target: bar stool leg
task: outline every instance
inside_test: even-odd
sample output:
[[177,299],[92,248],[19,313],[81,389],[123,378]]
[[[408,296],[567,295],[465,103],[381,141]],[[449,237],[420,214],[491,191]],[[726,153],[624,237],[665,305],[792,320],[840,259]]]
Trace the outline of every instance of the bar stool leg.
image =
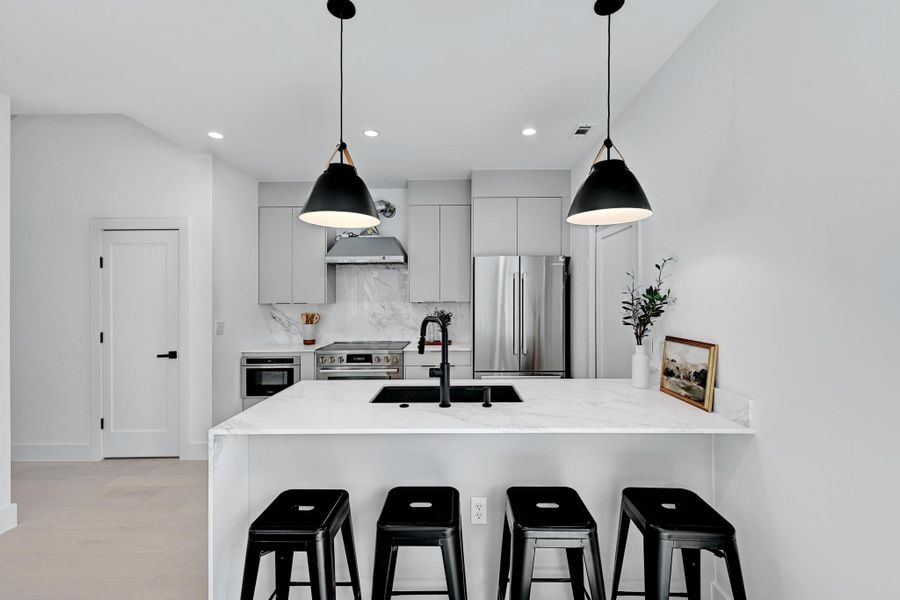
[[566,548],[566,553],[570,579],[574,600],[584,600],[584,558],[582,550],[575,548]]
[[307,549],[307,559],[309,568],[311,596],[315,600],[335,600],[336,593],[335,568],[333,541],[329,539],[318,542]]
[[354,596],[354,600],[361,600],[361,592],[357,558],[355,550],[351,516],[348,511],[347,517],[341,527],[341,531],[352,588]]
[[606,599],[600,556],[598,539],[595,533],[590,535],[583,548],[585,562],[588,582],[591,596],[591,600],[599,599],[604,600]]
[[253,542],[248,542],[244,567],[241,594],[241,600],[253,600],[255,590],[261,555],[259,550]]
[[449,600],[467,600],[464,560],[461,535],[455,535],[444,540],[442,544],[442,553]]
[[512,572],[510,584],[510,600],[529,600],[533,574],[535,547],[534,541],[517,534],[513,538],[512,565]]
[[646,600],[668,600],[671,580],[671,574],[672,556],[674,548],[674,542],[660,540],[653,536],[644,536],[644,568],[645,596]]
[[686,587],[688,600],[701,600],[701,580],[700,549],[682,548],[681,551],[684,568]]
[[510,572],[511,533],[508,521],[504,517],[503,524],[502,541],[501,550],[497,600],[505,600],[507,585],[509,580]]
[[276,600],[289,600],[290,580],[293,562],[293,550],[279,550],[275,552],[276,557],[275,570],[275,596]]
[[727,569],[732,591],[733,600],[746,600],[746,595],[742,571],[740,564],[736,541],[733,538],[728,545],[723,549],[725,554],[726,564]]
[[373,574],[372,595],[372,600],[390,600],[393,582],[394,570],[396,562],[396,548],[392,546],[388,535],[378,531],[376,535],[376,545]]
[[611,600],[616,600],[619,591],[619,587],[630,523],[630,520],[624,509],[624,503],[620,513],[620,522],[618,534],[613,576],[612,585],[612,595]]

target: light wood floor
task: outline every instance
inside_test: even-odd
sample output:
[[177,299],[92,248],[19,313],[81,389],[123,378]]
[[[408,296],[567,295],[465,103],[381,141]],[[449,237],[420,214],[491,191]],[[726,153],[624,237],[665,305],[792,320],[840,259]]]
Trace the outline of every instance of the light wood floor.
[[207,462],[169,459],[129,459],[94,462],[38,463],[13,463],[12,496],[18,506],[19,526],[0,536],[0,598],[21,600],[149,600],[199,600],[207,597]]

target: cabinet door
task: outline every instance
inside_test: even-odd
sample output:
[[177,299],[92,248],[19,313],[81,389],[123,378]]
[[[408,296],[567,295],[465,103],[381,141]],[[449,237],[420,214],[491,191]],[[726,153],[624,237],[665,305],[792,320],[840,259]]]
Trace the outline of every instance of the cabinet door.
[[292,272],[292,227],[291,218],[293,209],[289,207],[261,207],[259,211],[258,230],[258,300],[259,304],[290,303],[292,298],[291,276]]
[[561,255],[561,234],[562,228],[561,205],[561,198],[518,198],[518,216],[517,223],[518,255]]
[[409,285],[409,302],[435,302],[440,300],[441,262],[441,206],[410,206],[409,211],[408,271]]
[[472,248],[474,256],[518,255],[516,226],[518,206],[516,198],[474,198],[472,217],[473,222],[472,235]]
[[469,302],[470,298],[471,250],[471,211],[469,206],[440,206],[440,300],[446,302]]
[[330,300],[327,296],[328,274],[328,267],[325,262],[325,255],[327,247],[327,232],[326,228],[307,223],[298,219],[302,208],[292,208],[292,227],[293,231],[292,242],[292,303],[324,304]]
[[[429,375],[429,366],[406,366],[404,369],[404,379],[413,380],[421,380],[432,379]],[[472,366],[461,366],[451,365],[450,374],[452,386],[454,380],[467,379],[472,379]],[[438,378],[432,378],[436,382]]]

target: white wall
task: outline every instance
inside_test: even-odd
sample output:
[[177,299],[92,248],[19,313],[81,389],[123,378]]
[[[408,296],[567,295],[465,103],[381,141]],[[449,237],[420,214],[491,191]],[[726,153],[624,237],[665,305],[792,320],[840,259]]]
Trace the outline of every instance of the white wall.
[[13,528],[17,521],[16,505],[11,503],[10,386],[10,312],[9,308],[10,288],[9,260],[10,214],[10,98],[0,93],[0,533]]
[[[896,237],[900,214],[900,173],[897,161],[900,38],[900,5],[884,0],[868,3],[863,11],[832,1],[722,0],[614,125],[613,135],[648,194],[656,214],[644,226],[645,272],[661,256],[673,254],[679,257],[671,282],[678,300],[659,332],[720,343],[718,385],[757,400],[758,435],[747,439],[717,439],[715,447],[715,500],[720,510],[736,525],[750,598],[835,599],[881,597],[900,586],[894,537],[900,530],[900,439],[896,432],[900,409],[893,375],[900,320],[896,307],[900,245]],[[728,582],[719,564],[719,579]]]
[[269,318],[268,308],[257,304],[258,236],[258,186],[255,179],[216,157],[212,160],[212,307],[213,321],[224,321],[224,335],[212,337],[212,418],[214,425],[242,411],[239,364],[241,351],[268,337],[267,322]]
[[191,367],[189,401],[189,423],[182,429],[181,456],[205,456],[207,430],[210,425],[212,303],[211,232],[211,157],[190,154],[129,118],[117,115],[89,115],[81,116],[19,116],[12,122],[12,250],[12,404],[13,457],[17,459],[82,459],[91,457],[91,430],[99,425],[91,420],[90,349],[98,334],[90,329],[90,276],[95,267],[90,255],[89,219],[178,217],[190,219],[190,339],[181,341],[181,352]]

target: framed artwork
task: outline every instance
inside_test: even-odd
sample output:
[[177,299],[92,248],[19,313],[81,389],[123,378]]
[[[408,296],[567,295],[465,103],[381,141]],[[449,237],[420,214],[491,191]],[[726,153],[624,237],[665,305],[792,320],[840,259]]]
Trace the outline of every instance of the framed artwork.
[[718,346],[714,344],[667,336],[664,343],[661,372],[660,390],[681,400],[710,412],[712,411]]

